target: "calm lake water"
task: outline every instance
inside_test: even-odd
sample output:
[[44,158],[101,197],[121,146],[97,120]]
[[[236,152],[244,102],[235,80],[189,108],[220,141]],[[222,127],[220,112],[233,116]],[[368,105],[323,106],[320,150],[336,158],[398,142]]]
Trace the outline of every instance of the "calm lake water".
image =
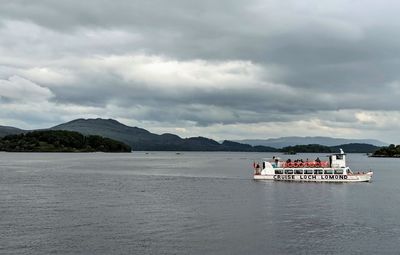
[[[371,183],[336,184],[322,183],[297,183],[252,181],[252,161],[274,155],[263,153],[246,153],[152,152],[137,152],[130,154],[106,154],[100,153],[78,154],[0,153],[0,254],[340,254],[400,254],[400,159],[369,158],[360,154],[348,154],[348,163],[353,170],[374,170],[375,174]],[[304,158],[314,158],[318,155],[304,154]],[[303,155],[294,155],[297,159]]]

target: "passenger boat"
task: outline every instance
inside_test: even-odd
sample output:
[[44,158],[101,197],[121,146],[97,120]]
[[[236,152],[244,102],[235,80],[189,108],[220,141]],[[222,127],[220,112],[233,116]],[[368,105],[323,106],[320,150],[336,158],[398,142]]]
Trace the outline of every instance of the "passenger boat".
[[277,158],[267,161],[263,161],[262,164],[254,162],[253,166],[254,168],[254,180],[295,181],[320,182],[370,182],[373,174],[373,171],[354,173],[346,164],[346,155],[341,148],[340,153],[329,155],[329,161],[320,161],[318,157],[316,161],[300,160],[291,161],[289,158],[287,161],[282,161]]

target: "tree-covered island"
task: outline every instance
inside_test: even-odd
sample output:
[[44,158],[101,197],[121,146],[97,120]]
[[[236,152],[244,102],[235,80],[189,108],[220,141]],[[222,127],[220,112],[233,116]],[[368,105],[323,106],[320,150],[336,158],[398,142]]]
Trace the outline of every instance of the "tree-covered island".
[[398,145],[390,144],[389,146],[385,147],[383,147],[374,152],[371,156],[372,157],[400,157],[400,145]]
[[112,139],[94,135],[85,136],[78,132],[58,130],[45,130],[41,131],[37,131],[29,132],[25,134],[11,135],[6,136],[0,139],[0,151],[15,152],[98,152],[131,152],[131,147],[121,142]]

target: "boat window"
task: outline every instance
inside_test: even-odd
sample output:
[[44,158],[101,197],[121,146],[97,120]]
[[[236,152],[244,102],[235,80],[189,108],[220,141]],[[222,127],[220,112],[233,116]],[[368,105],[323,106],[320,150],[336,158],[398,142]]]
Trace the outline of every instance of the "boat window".
[[313,170],[307,169],[305,169],[304,172],[304,174],[313,174]]
[[323,174],[323,170],[321,169],[316,169],[315,171],[314,169],[314,174]]
[[285,170],[285,174],[293,174],[293,170]]
[[335,169],[334,172],[336,174],[343,174],[343,169]]
[[295,174],[303,174],[303,170],[301,169],[296,169],[295,172]]
[[275,170],[275,174],[283,174],[283,170]]
[[265,169],[265,162],[262,163],[262,168]]
[[324,174],[333,174],[333,170],[324,170]]

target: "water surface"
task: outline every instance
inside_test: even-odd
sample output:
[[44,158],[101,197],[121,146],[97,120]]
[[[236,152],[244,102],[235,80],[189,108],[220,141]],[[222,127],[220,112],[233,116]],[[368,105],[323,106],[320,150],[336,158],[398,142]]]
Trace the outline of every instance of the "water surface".
[[[397,254],[400,250],[400,178],[399,159],[368,158],[360,154],[348,154],[348,164],[354,169],[366,170],[373,169],[375,173],[372,183],[349,183],[343,184],[321,183],[296,183],[257,181],[251,179],[253,161],[274,155],[263,153],[186,152],[178,154],[174,152],[137,152],[130,154],[113,154],[95,153],[81,154],[55,153],[51,154],[35,153],[0,153],[0,253],[5,254],[339,254]],[[326,156],[305,154],[304,158]]]

